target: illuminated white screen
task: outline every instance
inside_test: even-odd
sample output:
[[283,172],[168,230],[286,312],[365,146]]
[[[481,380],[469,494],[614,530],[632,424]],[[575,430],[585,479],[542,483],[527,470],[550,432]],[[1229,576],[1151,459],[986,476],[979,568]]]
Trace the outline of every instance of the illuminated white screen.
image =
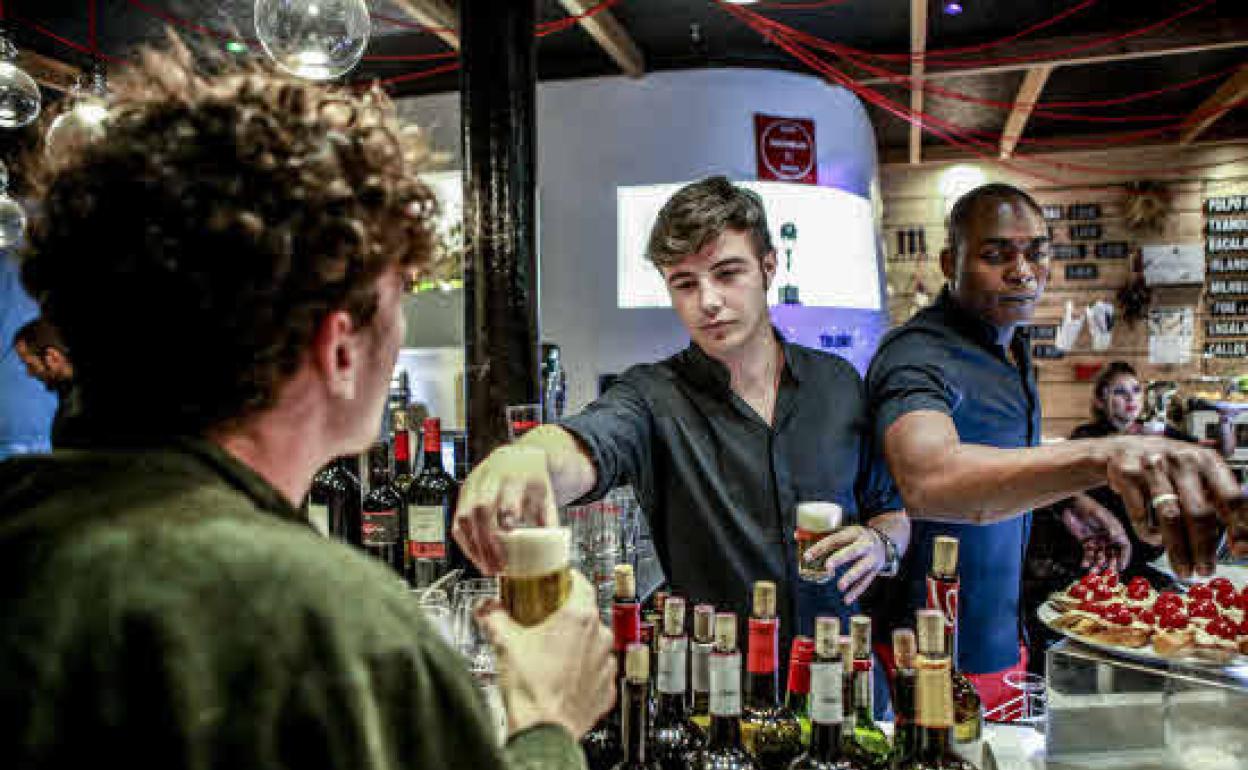
[[[761,195],[779,262],[779,270],[769,292],[769,304],[779,304],[779,287],[786,284],[797,285],[801,306],[880,310],[880,292],[876,253],[876,237],[870,201],[835,188],[775,182],[737,182]],[[620,308],[671,307],[667,291],[657,269],[645,257],[645,247],[656,216],[666,200],[686,183],[621,187],[617,189],[618,218],[617,243],[617,301]],[[792,275],[786,275],[785,243],[779,236],[785,222],[796,225],[797,238],[792,242]]]

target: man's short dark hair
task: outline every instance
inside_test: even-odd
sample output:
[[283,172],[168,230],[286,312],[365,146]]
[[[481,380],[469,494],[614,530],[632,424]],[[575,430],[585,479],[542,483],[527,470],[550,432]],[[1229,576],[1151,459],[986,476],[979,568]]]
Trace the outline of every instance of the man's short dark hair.
[[972,218],[980,205],[989,201],[1018,200],[1023,202],[1034,210],[1039,215],[1043,218],[1043,210],[1029,193],[1012,185],[1001,183],[989,183],[970,190],[956,201],[949,214],[947,228],[949,244],[956,259],[963,244]]
[[49,349],[55,349],[64,354],[68,354],[68,349],[56,327],[41,316],[28,322],[18,329],[13,338],[13,345],[21,344],[29,351],[37,355],[41,355]]
[[646,253],[649,260],[658,267],[669,266],[701,250],[729,229],[746,232],[757,257],[761,258],[773,250],[762,199],[757,193],[734,184],[724,176],[714,176],[687,185],[675,193],[663,206],[652,229]]
[[378,306],[376,279],[391,270],[422,267],[432,255],[435,199],[415,175],[425,154],[398,125],[393,105],[378,89],[362,93],[296,79],[259,64],[204,63],[175,41],[166,51],[149,49],[113,80],[106,135],[49,167],[40,187],[41,216],[32,229],[22,277],[50,321],[60,329],[73,352],[86,417],[146,423],[192,435],[231,423],[274,404],[279,387],[301,366],[321,321],[332,311],[346,310],[362,328],[371,323]]

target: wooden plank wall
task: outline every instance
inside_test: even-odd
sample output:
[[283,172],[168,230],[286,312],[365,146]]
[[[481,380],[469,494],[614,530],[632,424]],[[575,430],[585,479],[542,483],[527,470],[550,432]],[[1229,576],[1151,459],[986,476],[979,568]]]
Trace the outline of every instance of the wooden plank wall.
[[[904,321],[916,309],[916,287],[933,298],[943,284],[937,256],[945,241],[946,200],[941,190],[951,177],[966,176],[969,166],[982,172],[987,181],[1003,181],[1030,190],[1041,204],[1098,203],[1101,207],[1102,241],[1126,241],[1133,247],[1148,244],[1203,243],[1205,220],[1203,200],[1210,197],[1248,193],[1248,140],[1195,147],[1161,146],[1045,156],[1046,161],[1067,165],[1044,170],[1053,179],[1041,180],[997,163],[936,162],[918,165],[896,164],[882,166],[883,234],[893,323]],[[1088,419],[1091,386],[1075,377],[1076,364],[1122,359],[1133,363],[1146,379],[1176,379],[1203,374],[1248,373],[1248,362],[1202,359],[1206,311],[1203,287],[1153,287],[1152,307],[1195,307],[1197,332],[1189,365],[1149,365],[1147,323],[1123,324],[1120,309],[1111,347],[1105,352],[1092,352],[1088,330],[1084,329],[1073,351],[1061,359],[1038,361],[1045,437],[1065,437],[1075,425]],[[1073,301],[1077,314],[1099,299],[1115,303],[1115,295],[1128,279],[1128,259],[1092,259],[1090,244],[1088,261],[1099,265],[1100,278],[1092,281],[1066,281],[1063,261],[1053,260],[1053,277],[1035,318],[1036,324],[1059,323],[1067,300]],[[1122,216],[1127,181],[1147,180],[1163,181],[1171,204],[1162,233],[1130,233]],[[897,229],[923,229],[927,248],[927,260],[897,260]],[[1067,242],[1068,220],[1053,223],[1055,242]]]

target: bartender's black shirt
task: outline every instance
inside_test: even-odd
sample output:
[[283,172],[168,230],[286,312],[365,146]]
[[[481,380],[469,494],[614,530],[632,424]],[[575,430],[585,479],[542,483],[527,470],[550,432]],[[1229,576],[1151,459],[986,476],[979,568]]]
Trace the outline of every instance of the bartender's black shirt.
[[796,503],[803,501],[831,501],[843,506],[848,523],[902,507],[889,473],[870,442],[864,382],[851,365],[839,357],[782,341],[785,359],[772,426],[767,425],[749,405],[731,390],[728,370],[694,344],[665,361],[631,367],[598,400],[561,424],[585,443],[597,472],[597,485],[582,500],[596,500],[618,485],[631,482],[648,519],[658,556],[673,590],[694,602],[710,602],[720,610],[747,615],[751,583],[771,579],[781,587],[782,649],[786,656],[795,619],[801,617],[803,634],[816,614],[848,614],[833,583],[817,586],[797,582],[794,537]]

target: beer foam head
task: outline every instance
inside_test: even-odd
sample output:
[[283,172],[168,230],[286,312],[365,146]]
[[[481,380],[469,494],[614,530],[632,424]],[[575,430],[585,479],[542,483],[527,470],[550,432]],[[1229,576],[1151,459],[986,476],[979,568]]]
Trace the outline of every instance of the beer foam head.
[[843,513],[841,506],[835,503],[827,502],[804,502],[798,504],[796,512],[797,527],[802,530],[814,533],[828,532],[839,528],[841,524]]
[[570,529],[563,527],[539,527],[519,529],[500,534],[500,540],[504,549],[506,565],[505,574],[512,577],[538,576],[552,573],[565,568],[569,564],[570,544]]

